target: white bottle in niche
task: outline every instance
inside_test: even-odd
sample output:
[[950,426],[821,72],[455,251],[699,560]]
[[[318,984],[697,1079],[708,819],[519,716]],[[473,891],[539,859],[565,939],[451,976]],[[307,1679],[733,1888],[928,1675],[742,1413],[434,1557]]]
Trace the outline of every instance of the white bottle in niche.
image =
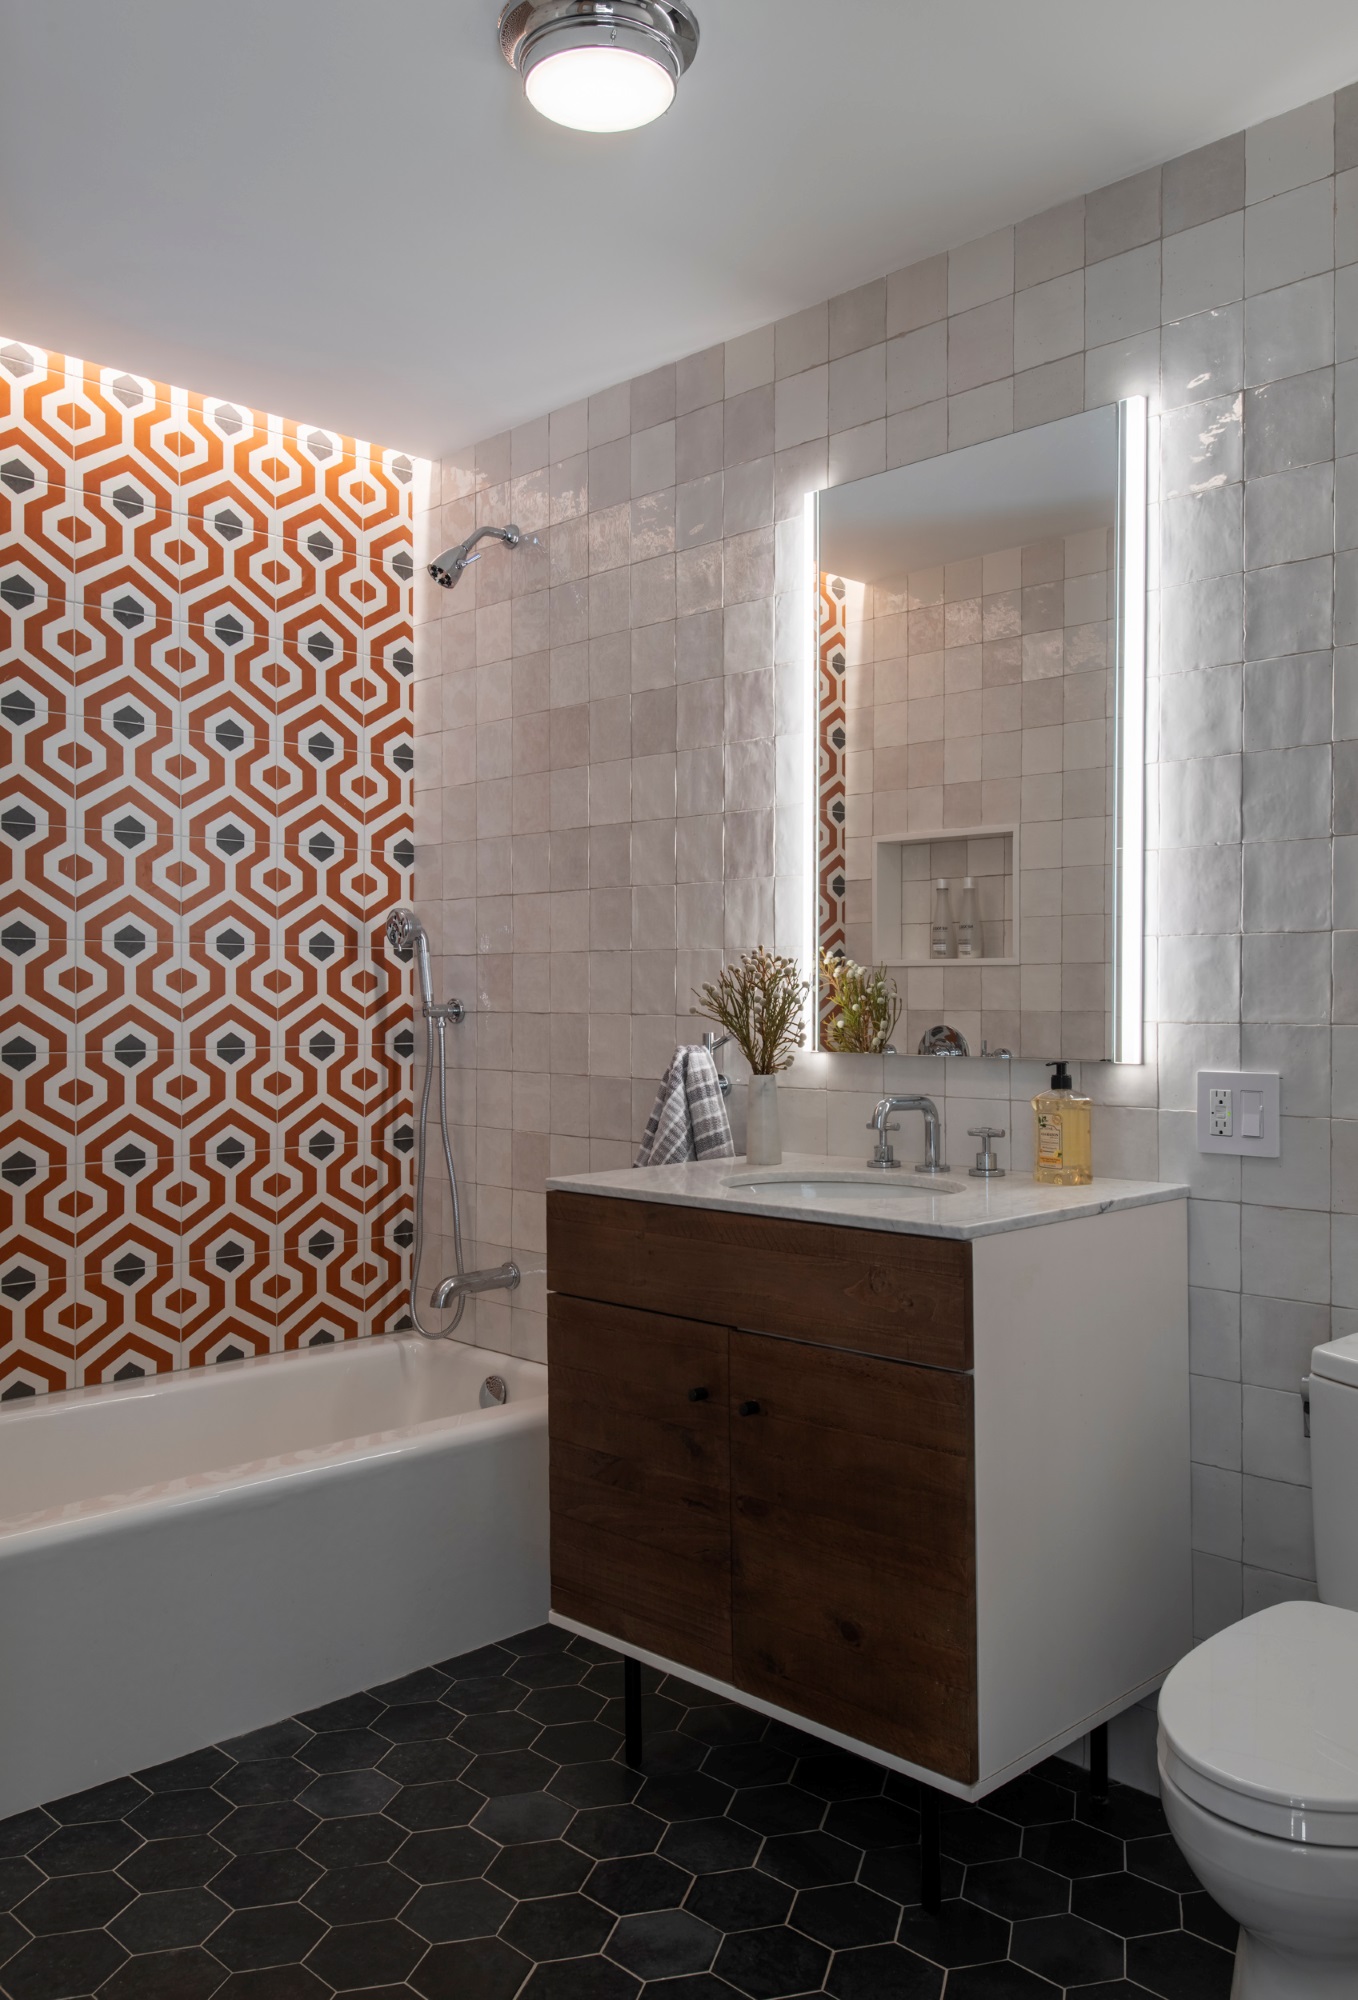
[[934,884],[934,899],[931,932],[930,956],[934,958],[950,958],[953,954],[953,941],[948,878],[936,878]]
[[956,928],[956,945],[958,958],[969,958],[981,955],[981,938],[974,878],[968,876],[963,878],[963,889],[960,912]]

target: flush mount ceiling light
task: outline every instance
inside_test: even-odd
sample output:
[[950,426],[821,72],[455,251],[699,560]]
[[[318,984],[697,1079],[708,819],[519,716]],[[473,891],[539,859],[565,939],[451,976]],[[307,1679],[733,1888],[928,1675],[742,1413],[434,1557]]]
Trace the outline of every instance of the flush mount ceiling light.
[[636,129],[661,116],[673,103],[679,79],[692,63],[699,41],[697,20],[685,0],[509,0],[499,19],[501,52],[523,79],[526,97],[536,110],[553,122],[588,132],[612,132]]

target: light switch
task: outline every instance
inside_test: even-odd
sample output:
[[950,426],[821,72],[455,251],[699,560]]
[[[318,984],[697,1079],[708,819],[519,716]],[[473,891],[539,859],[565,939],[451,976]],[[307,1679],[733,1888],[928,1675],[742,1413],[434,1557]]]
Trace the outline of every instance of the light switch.
[[1202,1071],[1197,1073],[1197,1139],[1199,1151],[1206,1154],[1228,1154],[1258,1157],[1279,1157],[1281,1149],[1280,1102],[1280,1079],[1278,1074]]

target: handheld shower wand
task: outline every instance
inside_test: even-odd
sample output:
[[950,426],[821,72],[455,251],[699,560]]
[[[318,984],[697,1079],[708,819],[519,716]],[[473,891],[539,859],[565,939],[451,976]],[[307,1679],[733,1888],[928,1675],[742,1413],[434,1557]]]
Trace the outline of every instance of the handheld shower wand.
[[[455,1331],[464,1313],[467,1296],[491,1289],[514,1289],[520,1282],[519,1268],[511,1261],[491,1270],[466,1272],[461,1227],[459,1188],[448,1117],[446,1027],[463,1021],[466,1012],[461,1000],[435,1002],[428,936],[416,914],[407,906],[398,906],[390,915],[386,929],[388,942],[399,955],[414,958],[426,1031],[426,1060],[418,1126],[416,1195],[409,1307],[413,1327],[425,1339],[449,1338]],[[431,1299],[435,1309],[442,1310],[455,1303],[452,1321],[442,1330],[425,1327],[420,1316],[420,1275],[423,1253],[429,1107],[435,1072],[437,1076],[441,1139],[451,1203],[455,1274],[441,1281]]]

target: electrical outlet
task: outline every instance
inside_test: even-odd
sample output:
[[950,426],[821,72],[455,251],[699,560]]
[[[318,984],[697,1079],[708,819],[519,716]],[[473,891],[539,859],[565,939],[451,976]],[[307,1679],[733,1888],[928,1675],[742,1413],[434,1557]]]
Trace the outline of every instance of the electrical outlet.
[[1275,1158],[1281,1156],[1280,1077],[1274,1073],[1198,1071],[1197,1076],[1197,1142],[1200,1153]]

